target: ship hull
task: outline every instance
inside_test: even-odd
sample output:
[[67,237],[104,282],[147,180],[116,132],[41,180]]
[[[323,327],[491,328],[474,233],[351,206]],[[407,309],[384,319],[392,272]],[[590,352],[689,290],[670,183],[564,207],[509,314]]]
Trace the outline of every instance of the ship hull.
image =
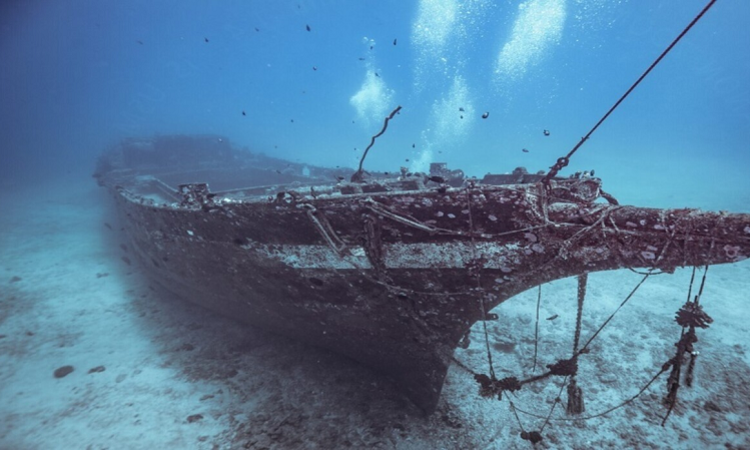
[[[112,193],[133,250],[149,277],[178,296],[236,320],[344,355],[369,366],[393,379],[409,398],[428,414],[435,409],[454,350],[476,321],[492,319],[489,310],[524,290],[557,279],[602,270],[633,267],[670,271],[682,266],[736,262],[750,255],[750,215],[639,208],[595,201],[602,196],[599,179],[555,179],[550,186],[521,179],[509,183],[486,177],[484,182],[405,174],[362,183],[349,183],[338,176],[334,182],[311,178],[308,187],[297,174],[291,183],[267,183],[284,172],[275,168],[260,168],[256,158],[241,177],[234,164],[223,174],[220,161],[195,169],[202,158],[181,170],[165,170],[165,162],[138,163],[145,157],[127,153],[130,148],[152,157],[156,150],[143,143],[123,145],[108,155],[97,177]],[[200,176],[221,182],[240,178],[246,187],[213,192],[203,183],[174,184]],[[304,166],[291,172],[310,172]]]

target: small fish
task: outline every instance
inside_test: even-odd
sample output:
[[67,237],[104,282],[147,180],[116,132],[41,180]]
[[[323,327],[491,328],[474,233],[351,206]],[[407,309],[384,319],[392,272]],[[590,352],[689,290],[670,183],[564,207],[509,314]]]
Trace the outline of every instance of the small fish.
[[204,37],[205,42],[208,43],[209,42],[208,38],[206,38]]
[[463,119],[465,117],[462,115],[460,115],[460,119]]
[[405,160],[405,162],[409,162],[410,161],[407,157]]
[[258,27],[254,27],[255,31],[258,32],[260,31]]
[[445,181],[446,180],[442,177],[438,176],[431,176],[427,178],[430,181],[432,181],[436,183],[444,183]]
[[317,71],[317,67],[315,66],[314,66],[311,68],[315,71]]
[[548,136],[550,135],[550,131],[546,129],[543,132],[544,136]]
[[246,116],[246,113],[243,109],[242,114],[244,116]]
[[374,73],[376,77],[380,77],[380,75],[376,72]]
[[545,320],[551,321],[554,320],[560,316],[557,314],[554,315],[549,317]]
[[124,262],[129,265],[131,265],[131,260],[127,257],[122,255],[121,260]]
[[412,147],[413,148],[415,148],[415,144],[413,142]]
[[112,226],[109,223],[105,222],[104,225],[105,226],[109,229],[112,230]]
[[523,147],[522,152],[527,153],[529,152],[529,150],[525,148],[524,149]]
[[463,107],[459,107],[459,111],[461,112],[465,112],[465,109]]
[[343,176],[336,176],[337,181],[341,181],[345,179],[344,178]]
[[306,29],[309,33],[311,31],[311,27],[308,25],[306,25]]
[[137,43],[141,45],[145,44],[142,42],[144,41],[139,40],[136,40]]
[[294,119],[290,119],[291,123],[294,123]]
[[358,59],[359,61],[363,61],[366,59],[363,57],[359,57]]
[[481,117],[484,119],[487,119],[488,118],[490,113],[488,112],[484,112],[486,113],[483,113]]
[[393,45],[396,46],[397,44],[397,39],[394,39],[393,41]]

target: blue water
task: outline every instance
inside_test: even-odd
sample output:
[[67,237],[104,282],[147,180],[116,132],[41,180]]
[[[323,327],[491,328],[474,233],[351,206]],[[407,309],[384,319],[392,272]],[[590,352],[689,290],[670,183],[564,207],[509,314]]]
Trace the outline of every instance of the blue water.
[[[709,0],[132,0],[0,1],[0,271],[0,448],[237,448],[251,437],[301,436],[321,448],[373,448],[393,427],[395,448],[528,448],[509,409],[473,397],[474,381],[454,367],[439,413],[428,420],[411,417],[399,393],[379,392],[378,380],[312,350],[251,336],[251,330],[156,297],[122,255],[125,239],[119,232],[107,194],[90,178],[98,154],[124,137],[179,133],[225,134],[236,146],[309,164],[356,167],[366,146],[392,110],[402,107],[372,149],[364,165],[369,170],[426,170],[430,162],[444,162],[471,175],[508,172],[519,166],[543,171],[572,149],[697,14]],[[750,0],[720,0],[574,155],[562,176],[594,168],[605,189],[625,204],[750,212]],[[701,337],[701,379],[695,400],[688,395],[666,428],[633,419],[629,410],[583,427],[553,426],[545,448],[571,447],[747,448],[747,435],[748,337],[747,302],[748,262],[711,268],[705,298],[717,323]],[[680,331],[671,318],[683,300],[689,271],[659,277],[607,339],[623,348],[601,352],[619,364],[596,372],[607,376],[600,399],[586,391],[592,411],[601,411],[634,394],[650,369],[662,363]],[[493,341],[516,342],[526,332],[536,298],[530,291],[497,309],[504,319],[490,326]],[[635,275],[623,271],[592,275],[590,291],[598,321],[632,289]],[[560,320],[546,322],[542,343],[559,345],[565,313],[572,322],[575,281],[566,280],[545,288],[545,309]],[[663,380],[632,407],[660,411]],[[484,348],[456,355],[483,368]],[[77,370],[63,380],[53,379],[52,370],[70,363]],[[207,374],[197,383],[177,371],[183,366]],[[212,357],[232,348],[247,348],[224,359]],[[196,412],[207,416],[195,425],[185,420]],[[85,371],[106,364],[106,373]],[[537,403],[545,412],[549,394]],[[530,351],[528,337],[519,347]]]
[[[372,135],[379,131],[384,117],[398,105],[404,107],[370,153],[364,168],[382,170],[425,169],[430,161],[444,161],[473,175],[509,171],[520,164],[534,171],[547,168],[573,147],[703,7],[704,0],[669,1],[541,0],[518,1],[398,0],[358,1],[74,1],[62,2],[3,2],[0,24],[0,125],[2,129],[2,176],[28,179],[35,174],[90,168],[97,153],[123,136],[175,133],[219,133],[250,149],[311,164],[355,166]],[[707,173],[728,191],[750,188],[745,172],[750,165],[750,28],[750,2],[720,0],[578,152],[564,174],[596,168],[607,189],[622,192],[677,174],[674,185]]]

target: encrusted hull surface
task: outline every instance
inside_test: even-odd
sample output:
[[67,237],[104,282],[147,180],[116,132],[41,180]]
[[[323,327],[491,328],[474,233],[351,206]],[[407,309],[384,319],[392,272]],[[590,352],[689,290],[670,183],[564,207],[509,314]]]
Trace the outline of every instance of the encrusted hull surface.
[[[123,163],[133,143],[123,144],[105,157],[103,167],[97,173],[100,183],[111,189],[135,252],[154,281],[185,298],[229,317],[345,355],[390,376],[416,404],[429,413],[436,407],[454,349],[475,321],[488,319],[486,312],[519,292],[555,279],[596,271],[628,267],[657,268],[671,272],[675,267],[740,261],[750,255],[750,216],[683,210],[648,209],[595,202],[601,197],[600,180],[594,178],[554,179],[550,188],[534,182],[498,183],[444,177],[403,174],[354,185],[341,180],[326,183],[312,177],[309,186],[300,184],[298,177],[290,184],[263,182],[263,186],[212,193],[199,183],[174,186],[162,180],[181,178],[158,164]],[[215,160],[207,170],[204,165],[183,170],[188,178],[202,172],[208,179],[222,173]],[[275,159],[268,170],[249,163],[248,172],[273,180]],[[137,144],[140,152],[158,152],[158,145]],[[200,138],[204,145],[214,138]],[[300,174],[311,169],[299,167]]]

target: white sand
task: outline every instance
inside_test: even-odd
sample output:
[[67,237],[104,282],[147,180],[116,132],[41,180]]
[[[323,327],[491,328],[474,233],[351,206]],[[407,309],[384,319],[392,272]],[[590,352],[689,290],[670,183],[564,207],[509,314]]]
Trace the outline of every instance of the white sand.
[[[145,449],[304,448],[495,449],[532,448],[519,437],[520,428],[506,401],[482,400],[470,375],[454,365],[449,374],[438,411],[426,419],[387,382],[368,370],[337,356],[247,328],[154,290],[136,268],[122,261],[121,237],[106,192],[87,179],[69,176],[39,187],[7,186],[0,200],[0,418],[0,449]],[[633,403],[602,418],[572,422],[551,422],[544,430],[540,448],[750,448],[750,356],[747,342],[750,335],[750,263],[711,267],[702,301],[715,323],[700,332],[695,387],[680,389],[678,405],[664,428],[660,426],[666,374]],[[673,275],[652,276],[592,346],[592,353],[582,359],[579,379],[590,415],[604,410],[634,395],[672,354],[680,332],[672,317],[685,299],[690,272],[685,268]],[[510,300],[496,309],[501,319],[489,325],[497,377],[529,375],[533,352],[533,324],[536,290]],[[543,319],[558,313],[558,319],[541,322],[540,364],[569,356],[575,313],[575,279],[543,286]],[[637,283],[641,276],[626,271],[591,274],[582,339],[586,339]],[[560,380],[523,389],[513,401],[517,407],[546,416]],[[488,371],[481,326],[474,326],[471,347],[455,352],[458,359],[480,373]],[[544,421],[520,414],[523,427],[536,430]],[[76,370],[57,380],[52,372],[67,364]],[[87,373],[98,365],[105,371]]]

